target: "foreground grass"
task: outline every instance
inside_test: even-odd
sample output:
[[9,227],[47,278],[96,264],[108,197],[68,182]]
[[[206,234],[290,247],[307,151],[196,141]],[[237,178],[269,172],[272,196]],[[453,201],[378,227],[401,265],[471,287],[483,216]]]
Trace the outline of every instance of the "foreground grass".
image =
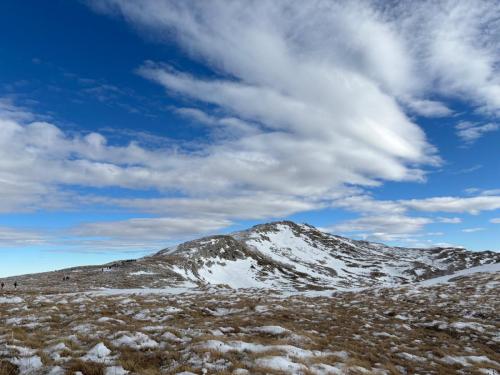
[[500,324],[498,319],[500,275],[491,273],[460,278],[451,283],[424,288],[412,286],[390,289],[375,289],[354,293],[337,293],[332,296],[297,295],[286,297],[261,291],[235,291],[224,289],[198,290],[183,294],[103,295],[96,293],[69,293],[24,291],[20,295],[10,292],[0,295],[0,374],[76,374],[92,375],[205,373],[212,374],[433,374],[500,374]]

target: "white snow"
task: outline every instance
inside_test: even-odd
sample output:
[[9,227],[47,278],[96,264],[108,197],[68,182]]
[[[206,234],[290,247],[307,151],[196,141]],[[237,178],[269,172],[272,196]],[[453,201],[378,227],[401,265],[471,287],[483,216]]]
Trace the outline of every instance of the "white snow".
[[287,334],[291,331],[280,326],[260,326],[262,327],[258,327],[252,328],[252,331],[255,332],[272,335],[280,335]]
[[[270,284],[266,284],[257,280],[256,273],[257,265],[256,261],[250,258],[240,259],[230,261],[219,258],[214,259],[215,264],[201,268],[198,272],[201,279],[210,284],[226,284],[233,288],[246,288],[271,286]],[[251,269],[253,265],[255,269]]]
[[10,304],[19,303],[23,303],[24,301],[22,298],[18,297],[0,297],[0,304]]
[[110,322],[113,323],[121,324],[125,324],[126,323],[122,320],[117,319],[108,317],[102,317],[98,319],[97,322],[102,323]]
[[47,375],[65,375],[66,371],[60,366],[56,366],[52,367],[50,371],[49,371]]
[[111,367],[107,367],[105,371],[105,375],[125,375],[129,373],[127,370],[126,370],[121,366],[109,366]]
[[496,328],[493,326],[486,326],[486,327],[479,323],[475,322],[455,322],[449,325],[449,327],[458,330],[464,330],[469,329],[474,330],[480,332],[484,332],[486,328],[489,328],[494,330]]
[[170,332],[165,332],[161,337],[162,339],[173,342],[182,342],[182,340],[172,333]]
[[110,358],[111,350],[109,350],[102,342],[97,344],[86,354],[86,355],[81,358],[85,360],[96,362],[109,362]]
[[302,374],[308,368],[302,364],[294,363],[288,358],[280,356],[271,356],[257,359],[256,362],[257,365],[279,371],[283,371],[290,374]]
[[417,285],[422,286],[430,286],[442,283],[447,283],[450,279],[461,276],[465,276],[470,275],[474,273],[485,272],[500,272],[500,263],[495,263],[491,264],[488,264],[480,266],[470,268],[458,271],[452,274],[440,277],[433,278],[416,283]]
[[35,355],[35,356],[15,358],[11,359],[12,363],[18,366],[21,374],[34,374],[38,373],[38,370],[43,367],[43,364],[40,357]]
[[223,353],[231,351],[236,351],[241,352],[245,351],[259,353],[276,350],[285,352],[291,356],[301,358],[306,358],[325,355],[325,354],[319,351],[314,351],[303,349],[290,345],[267,345],[257,344],[240,341],[234,341],[224,342],[217,340],[209,340],[200,344],[200,347],[204,349],[211,349]]
[[137,332],[133,334],[124,334],[117,339],[112,342],[114,346],[125,346],[129,347],[133,349],[148,349],[157,348],[159,344],[155,341],[151,339],[145,333]]
[[195,290],[196,284],[190,283],[186,283],[182,286],[177,287],[155,288],[135,288],[121,289],[105,288],[90,292],[85,293],[90,296],[102,296],[125,295],[172,295],[188,293],[201,293],[201,291]]
[[452,356],[448,355],[440,359],[445,363],[453,365],[454,364],[459,364],[465,367],[471,366],[471,363],[481,363],[490,364],[496,366],[500,366],[498,362],[490,360],[487,356]]

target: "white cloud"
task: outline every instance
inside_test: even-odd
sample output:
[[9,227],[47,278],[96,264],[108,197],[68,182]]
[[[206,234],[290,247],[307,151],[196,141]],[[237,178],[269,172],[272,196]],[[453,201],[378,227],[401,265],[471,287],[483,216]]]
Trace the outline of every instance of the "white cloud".
[[457,224],[462,222],[462,219],[458,217],[440,217],[436,219],[438,220],[437,221],[442,223],[453,224]]
[[500,209],[500,196],[479,196],[475,197],[437,197],[425,199],[416,199],[400,201],[403,206],[420,211],[435,212],[453,212],[457,213],[466,212],[472,214],[477,214],[482,211],[491,211]]
[[259,133],[259,130],[256,124],[250,124],[235,117],[218,117],[209,115],[203,111],[196,108],[186,108],[177,108],[175,112],[198,123],[212,126],[212,132],[216,137],[221,138],[235,137],[245,135],[255,135]]
[[[292,186],[296,177],[304,181],[317,181],[317,171],[335,170],[327,184],[332,185],[342,182],[358,184],[374,184],[380,179],[398,180],[421,179],[424,174],[409,165],[435,162],[432,151],[419,128],[408,119],[391,94],[405,90],[412,69],[398,34],[372,9],[361,6],[344,7],[338,4],[316,3],[309,5],[279,2],[236,3],[216,2],[209,4],[201,2],[145,2],[140,5],[129,2],[112,1],[96,3],[97,7],[118,10],[131,22],[154,31],[161,36],[170,35],[197,58],[209,63],[220,74],[220,78],[197,78],[163,65],[148,63],[139,70],[142,75],[163,85],[170,91],[215,105],[230,115],[265,131],[254,137],[243,137],[228,146],[231,151],[243,149],[247,154],[272,161],[280,169],[269,168],[270,175],[285,174],[283,184]],[[213,123],[217,121],[202,114],[200,121]],[[189,110],[200,119],[201,112]],[[295,171],[295,176],[290,176],[286,171]],[[262,180],[270,179],[266,172]]]
[[[331,231],[350,232],[355,233],[365,238],[386,241],[398,241],[408,242],[417,237],[423,236],[422,231],[426,225],[435,223],[450,224],[458,224],[462,222],[462,218],[456,217],[417,217],[409,215],[409,210],[425,212],[449,212],[477,214],[482,211],[491,210],[496,210],[500,208],[500,196],[456,197],[437,197],[425,199],[402,200],[396,201],[379,201],[368,195],[361,194],[345,197],[340,197],[331,204],[335,207],[360,213],[361,217],[343,222],[330,227]],[[427,236],[432,235],[427,232]]]
[[482,231],[486,228],[476,227],[474,228],[468,228],[462,229],[462,232],[467,233],[473,233],[481,231]]
[[[333,67],[342,73],[352,71],[377,84],[382,90],[406,103],[411,110],[427,116],[443,116],[451,113],[447,106],[433,97],[456,98],[475,104],[480,111],[497,115],[500,108],[499,47],[496,37],[500,32],[500,25],[497,20],[500,6],[495,0],[476,2],[465,0],[440,2],[430,1],[400,1],[388,7],[377,1],[349,2],[333,1],[329,2],[263,1],[236,2],[220,1],[207,2],[187,1],[182,2],[149,0],[139,3],[122,0],[91,1],[99,11],[121,15],[136,26],[154,33],[162,39],[173,38],[196,58],[201,58],[215,66],[217,70],[244,81],[251,81],[262,87],[274,86],[277,81],[291,81],[282,91],[296,90],[304,67],[314,64],[319,71]],[[316,83],[319,95],[326,83],[315,80],[322,72],[311,76],[311,83]],[[290,76],[290,69],[296,66],[298,75]]]
[[429,219],[420,217],[411,217],[400,215],[388,216],[387,214],[382,216],[367,216],[344,222],[333,227],[334,230],[345,232],[366,231],[374,233],[381,233],[394,235],[397,234],[402,234],[415,233],[419,231],[427,224],[433,221]]
[[29,246],[34,246],[43,244],[47,242],[47,237],[40,233],[34,231],[15,228],[9,227],[0,227],[0,248],[6,248],[22,246],[26,247]]
[[14,104],[13,100],[6,98],[0,98],[0,118],[2,119],[16,121],[29,121],[33,120],[34,116],[29,111]]
[[412,217],[401,215],[385,215],[383,216],[364,216],[360,218],[344,222],[333,226],[329,228],[330,231],[335,232],[352,233],[361,232],[361,236],[367,239],[371,239],[385,241],[394,241],[407,240],[423,229],[425,225],[432,223],[431,219],[419,217]]
[[[500,209],[500,196],[496,195],[480,195],[473,197],[436,197],[420,199],[394,200],[376,200],[372,196],[364,194],[357,194],[349,196],[339,197],[332,202],[333,207],[342,208],[350,211],[368,214],[400,214],[412,210],[426,212],[461,213],[477,214],[483,211],[492,211]],[[436,220],[443,222],[458,222],[459,218],[449,218],[441,217]]]
[[[235,168],[245,176],[226,173],[233,169],[220,164],[229,181],[239,181],[245,192],[256,191],[319,207],[327,205],[359,212],[364,216],[348,224],[363,227],[372,216],[379,220],[383,216],[406,220],[410,232],[432,219],[405,217],[407,210],[437,212],[476,212],[497,209],[496,196],[485,200],[480,198],[440,197],[416,200],[378,201],[368,196],[359,195],[326,201],[341,184],[372,186],[386,180],[420,180],[424,178],[423,165],[439,163],[419,127],[406,117],[405,111],[431,117],[451,116],[453,112],[444,102],[450,98],[464,100],[481,111],[495,114],[500,109],[498,73],[498,48],[494,36],[499,29],[493,15],[499,7],[494,1],[477,4],[465,1],[439,3],[403,1],[386,8],[376,1],[356,3],[311,1],[307,3],[262,1],[248,2],[145,1],[140,4],[121,0],[92,2],[99,11],[120,15],[150,35],[174,40],[196,59],[212,67],[216,75],[209,77],[196,77],[161,64],[148,62],[139,69],[140,75],[164,86],[166,91],[217,107],[216,114],[208,114],[198,108],[183,108],[177,112],[209,126],[219,127],[224,119],[241,120],[245,130],[213,148],[204,161],[219,160],[219,151],[223,150],[224,158],[233,158]],[[437,223],[458,223],[460,218],[434,218]],[[209,210],[227,212],[220,204],[203,204]],[[198,201],[192,202],[172,205],[177,209],[200,205]],[[490,127],[467,131],[484,134]],[[478,136],[462,134],[470,140]]]
[[421,116],[428,117],[444,117],[452,115],[453,111],[444,104],[438,101],[426,100],[410,99],[403,103],[413,112]]
[[89,200],[91,202],[125,208],[130,208],[144,212],[163,215],[172,215],[183,217],[190,216],[237,219],[259,219],[285,217],[297,212],[314,210],[326,207],[326,204],[321,201],[290,197],[257,193],[252,195],[231,197],[193,198],[168,198],[130,199],[116,198],[94,197]]
[[496,36],[500,31],[497,16],[500,10],[500,4],[495,1],[476,2],[467,0],[436,2],[430,0],[417,2],[405,1],[399,2],[396,6],[388,10],[388,20],[396,24],[403,38],[408,41],[410,52],[419,66],[417,77],[427,86],[441,95],[457,98],[475,103],[481,111],[498,115],[500,108],[500,82],[498,78],[499,68],[499,47]]
[[500,189],[489,189],[485,190],[481,190],[479,195],[488,196],[500,195]]
[[[286,88],[257,86],[253,83],[215,80],[209,81],[199,79],[156,66],[148,66],[141,69],[142,75],[157,81],[170,89],[222,107],[245,120],[263,124],[268,131],[249,137],[243,137],[232,143],[226,144],[227,150],[237,156],[243,149],[247,155],[266,161],[267,167],[263,172],[269,174],[266,179],[279,174],[285,179],[285,184],[289,186],[296,184],[297,177],[304,181],[315,181],[324,170],[335,169],[335,173],[330,175],[329,186],[341,183],[374,184],[379,179],[402,180],[422,178],[422,172],[407,168],[402,161],[421,163],[433,161],[425,154],[429,149],[420,130],[401,113],[394,102],[361,77],[345,78],[350,82],[339,88],[338,83],[326,81],[323,88],[327,96],[341,100],[342,95],[339,91],[345,90],[341,106],[318,102],[316,98],[303,97],[304,92],[312,90],[307,80],[296,92],[285,95],[280,92]],[[352,103],[345,103],[345,98],[353,97]],[[311,76],[314,72],[303,72],[304,76]],[[325,77],[317,79],[325,81],[329,73],[325,72]],[[296,77],[299,73],[289,72]]]
[[[458,175],[462,174],[466,174],[474,172],[483,168],[483,165],[479,164],[477,164],[470,167],[466,168],[465,168],[452,172],[452,174]],[[469,189],[466,189],[466,192],[469,193],[473,193],[473,190]]]
[[122,221],[102,222],[84,224],[73,230],[74,235],[86,237],[97,237],[127,239],[131,238],[140,241],[144,241],[148,240],[152,241],[156,240],[167,241],[188,236],[194,233],[201,233],[213,232],[228,226],[232,223],[226,220],[187,218],[189,219],[177,218],[137,218]]
[[500,224],[500,218],[494,218],[490,220],[491,223],[496,224]]
[[483,136],[487,133],[499,130],[500,129],[500,125],[494,123],[480,124],[468,122],[461,122],[456,125],[457,135],[465,142],[469,144],[474,142]]
[[337,208],[342,208],[351,211],[367,214],[373,214],[377,215],[384,214],[391,214],[391,215],[404,213],[407,209],[396,201],[391,201],[377,200],[368,195],[354,195],[340,198],[334,201],[332,205]]

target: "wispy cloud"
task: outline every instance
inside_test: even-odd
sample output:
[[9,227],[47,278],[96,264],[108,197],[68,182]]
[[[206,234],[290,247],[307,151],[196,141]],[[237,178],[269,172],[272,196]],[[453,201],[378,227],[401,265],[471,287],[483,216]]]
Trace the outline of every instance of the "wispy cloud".
[[350,233],[355,232],[359,232],[363,233],[370,232],[369,237],[384,241],[393,241],[407,238],[409,234],[414,234],[422,230],[426,224],[432,223],[431,219],[419,217],[411,217],[400,215],[389,216],[385,215],[383,216],[367,216],[337,224],[329,229],[334,232],[346,232]]
[[458,217],[438,217],[437,220],[438,222],[450,224],[458,224],[462,222],[462,219]]
[[468,122],[461,122],[456,125],[457,134],[464,142],[468,144],[472,144],[487,133],[496,131],[500,129],[500,125],[495,123],[480,124]]
[[466,168],[465,168],[452,172],[452,174],[458,175],[471,173],[479,170],[483,168],[483,165],[479,164],[477,164],[470,167]]
[[[367,194],[359,194],[340,198],[331,203],[335,207],[358,213],[361,217],[339,223],[331,227],[330,230],[362,235],[367,238],[389,241],[409,241],[413,238],[418,238],[421,243],[421,236],[430,236],[429,232],[426,235],[423,231],[426,226],[432,224],[458,224],[463,222],[463,218],[457,217],[434,216],[437,213],[462,213],[477,214],[483,211],[492,211],[500,208],[500,196],[452,197],[436,197],[424,199],[398,200],[377,200]],[[422,217],[411,211],[430,213],[434,215]],[[462,230],[466,232],[475,232],[477,228],[472,230]]]
[[185,218],[139,218],[121,221],[90,223],[82,225],[74,229],[73,234],[84,237],[101,237],[115,239],[135,239],[140,241],[153,240],[167,241],[184,237],[196,233],[201,233],[213,232],[228,226],[232,223],[226,220]]
[[440,102],[436,101],[428,100],[410,99],[403,102],[411,111],[421,116],[428,117],[444,117],[452,115],[453,111],[444,104]]
[[468,228],[462,229],[462,232],[467,233],[473,233],[485,230],[485,228],[480,227],[476,227],[474,228]]
[[41,245],[48,242],[48,237],[42,233],[30,230],[16,228],[10,227],[0,226],[0,247],[4,248],[17,247],[21,247]]
[[457,213],[466,212],[472,214],[477,214],[482,211],[492,211],[500,208],[500,196],[478,196],[474,197],[437,197],[425,199],[415,199],[402,201],[400,203],[409,208],[421,211],[434,212],[452,212]]

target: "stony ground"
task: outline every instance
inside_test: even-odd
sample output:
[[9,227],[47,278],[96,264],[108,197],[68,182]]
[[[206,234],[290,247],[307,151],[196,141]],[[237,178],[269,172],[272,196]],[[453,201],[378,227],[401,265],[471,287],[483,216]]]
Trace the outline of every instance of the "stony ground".
[[259,291],[239,291],[217,288],[202,290],[107,290],[71,293],[5,290],[0,296],[0,374],[182,374],[473,374],[500,374],[500,301],[499,296],[500,276],[498,272],[463,276],[448,283],[428,286],[409,285],[404,287],[338,293],[322,292],[286,296]]

